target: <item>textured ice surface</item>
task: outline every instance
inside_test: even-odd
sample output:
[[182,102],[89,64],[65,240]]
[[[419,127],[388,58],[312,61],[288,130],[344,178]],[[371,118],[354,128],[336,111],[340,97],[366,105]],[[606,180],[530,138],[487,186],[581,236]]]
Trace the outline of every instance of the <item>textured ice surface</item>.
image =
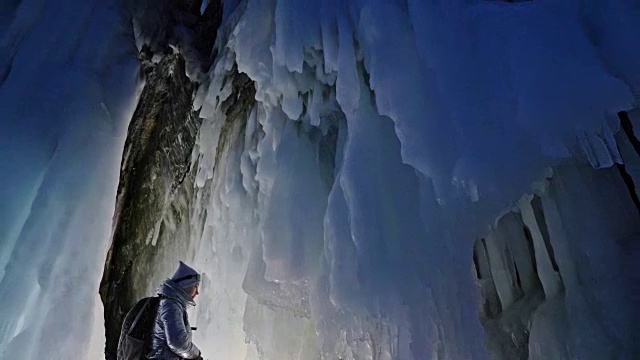
[[[481,1],[359,0],[251,0],[224,2],[224,23],[218,41],[219,56],[194,104],[204,119],[194,154],[197,184],[185,239],[181,237],[154,276],[170,273],[178,256],[206,272],[195,314],[196,340],[206,357],[226,359],[486,359],[492,354],[504,358],[527,355],[532,359],[631,359],[634,349],[630,284],[637,259],[638,214],[615,163],[629,164],[628,175],[638,183],[638,155],[631,138],[620,136],[617,112],[637,107],[640,82],[640,11],[634,0],[538,1],[515,2]],[[27,0],[0,4],[0,111],[2,119],[0,170],[0,264],[4,270],[0,286],[0,357],[25,359],[76,358],[78,351],[98,359],[90,343],[97,287],[113,208],[119,156],[136,81],[132,50],[163,35],[162,31],[141,33],[148,25],[120,23],[115,11],[121,3]],[[235,68],[249,76],[256,86],[255,104],[245,119],[231,118],[221,111],[224,100],[235,99],[229,76]],[[163,12],[160,7],[140,7],[139,11]],[[77,321],[68,321],[69,308],[73,307]]]
[[131,32],[110,2],[36,1],[8,1],[0,6],[0,111],[0,238],[0,359],[30,359],[99,358],[103,348],[102,310],[97,294],[102,262],[106,253],[127,120],[132,113],[138,82],[136,53]]
[[[504,358],[630,358],[632,353],[628,278],[616,259],[622,257],[637,231],[637,212],[622,178],[610,167],[628,157],[632,176],[637,154],[614,137],[620,127],[617,113],[637,105],[638,67],[630,61],[638,58],[640,16],[633,2],[491,2],[355,1],[248,1],[235,29],[224,33],[228,38],[203,101],[209,131],[200,132],[199,175],[215,181],[214,155],[208,153],[226,119],[215,112],[226,89],[222,80],[231,60],[255,82],[257,104],[246,127],[254,144],[244,142],[240,168],[242,186],[215,187],[221,198],[237,200],[210,206],[208,216],[215,226],[200,239],[217,249],[240,240],[229,233],[226,217],[244,207],[238,200],[247,197],[255,201],[250,232],[243,234],[242,254],[251,254],[244,282],[248,295],[242,321],[251,344],[247,358],[255,358],[252,347],[265,358],[300,358],[300,352],[319,351],[313,357],[360,359],[483,359],[491,354]],[[490,280],[473,281],[474,240],[486,236],[484,255]],[[223,280],[227,273],[245,270],[222,267],[198,254],[194,259],[213,277],[212,286],[235,287]],[[309,320],[318,337],[310,342],[307,332],[285,333],[282,327],[297,328]],[[200,342],[227,336],[225,327],[196,334]],[[304,319],[282,316],[299,312],[299,290],[309,302]],[[486,300],[491,319],[483,321],[477,307]],[[217,289],[211,297],[204,291],[201,310],[217,299]],[[244,295],[239,293],[228,306],[236,310]],[[330,171],[325,183],[316,182],[325,167]],[[325,144],[330,144],[331,161],[322,157]],[[616,314],[593,311],[615,305]],[[211,347],[212,355],[221,356],[223,349]],[[618,214],[611,218],[594,212]],[[540,181],[550,177],[552,186]],[[288,348],[282,344],[290,336]]]

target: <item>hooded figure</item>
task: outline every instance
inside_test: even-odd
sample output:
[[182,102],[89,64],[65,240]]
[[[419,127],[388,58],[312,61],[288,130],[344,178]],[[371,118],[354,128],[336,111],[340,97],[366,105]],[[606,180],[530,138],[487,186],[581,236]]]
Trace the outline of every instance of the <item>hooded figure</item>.
[[197,295],[201,277],[197,271],[180,261],[178,268],[172,277],[164,281],[156,291],[160,299],[158,310],[153,329],[151,351],[148,357],[152,359],[170,360],[191,359],[201,359],[199,349],[193,344],[191,330],[186,310],[188,306],[195,306],[194,298]]

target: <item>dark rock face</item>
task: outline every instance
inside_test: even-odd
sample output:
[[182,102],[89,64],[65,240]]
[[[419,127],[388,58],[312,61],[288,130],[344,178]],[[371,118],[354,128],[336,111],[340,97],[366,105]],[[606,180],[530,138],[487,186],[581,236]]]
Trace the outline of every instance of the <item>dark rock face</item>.
[[190,68],[199,66],[199,71],[206,72],[215,58],[216,52],[212,52],[216,37],[217,30],[221,23],[223,10],[222,1],[210,1],[204,11],[200,13],[201,1],[193,0],[183,1],[160,0],[156,1],[138,1],[133,4],[132,16],[137,32],[137,36],[141,37],[149,51],[153,53],[163,53],[169,44],[178,47],[185,56]]
[[209,67],[215,58],[216,53],[212,51],[216,37],[210,35],[215,34],[222,21],[222,10],[223,10],[221,2],[212,1],[208,5],[203,14],[199,17],[194,26],[195,37],[194,35],[193,45],[198,52],[203,55],[203,71],[207,71]]
[[[222,16],[222,1],[210,1],[204,12],[200,13],[200,1],[179,2],[163,0],[136,2],[131,13],[132,19],[145,43],[139,54],[146,83],[129,127],[123,155],[111,242],[100,287],[100,294],[105,308],[106,348],[106,360],[116,359],[117,346],[122,320],[125,314],[144,292],[144,288],[153,276],[153,260],[163,252],[162,241],[172,240],[177,235],[184,237],[189,228],[180,225],[189,206],[194,178],[191,168],[191,157],[200,123],[197,113],[193,108],[193,101],[197,85],[186,76],[186,66],[205,73],[216,56],[212,51]],[[165,53],[162,59],[157,65],[152,62],[153,54]],[[163,221],[171,217],[173,224],[167,227]],[[179,50],[169,51],[170,44]]]
[[195,141],[200,120],[192,108],[193,96],[196,85],[185,76],[185,60],[177,53],[165,56],[149,73],[146,84],[130,124],[124,150],[115,212],[113,222],[113,235],[100,288],[100,295],[105,307],[105,322],[107,339],[106,356],[108,360],[116,358],[117,343],[123,317],[137,299],[132,274],[141,256],[148,256],[156,251],[151,241],[159,236],[155,227],[165,213],[169,201],[188,175],[190,166],[190,158]]
[[[105,306],[106,348],[106,360],[116,359],[117,344],[122,321],[127,312],[139,298],[151,295],[148,290],[149,286],[168,274],[158,272],[159,264],[170,264],[185,252],[177,254],[172,250],[182,242],[185,248],[192,231],[188,219],[196,215],[191,213],[197,164],[192,164],[192,156],[200,123],[197,113],[192,107],[196,85],[185,76],[185,61],[181,54],[166,55],[160,63],[155,65],[148,61],[149,55],[143,51],[141,58],[148,79],[130,125],[124,151],[113,228],[114,230],[99,293]],[[227,148],[243,142],[247,116],[254,105],[255,89],[253,82],[245,75],[232,70],[228,79],[232,84],[234,94],[223,103],[220,110],[225,114],[217,150],[218,157],[225,156]]]
[[218,146],[216,153],[216,164],[218,164],[221,156],[225,154],[225,149],[229,147],[231,143],[241,141],[245,130],[247,118],[251,109],[253,108],[255,101],[255,87],[253,83],[245,73],[238,73],[235,66],[229,76],[229,80],[232,84],[232,95],[223,102],[220,109],[225,115],[226,120],[222,126]]

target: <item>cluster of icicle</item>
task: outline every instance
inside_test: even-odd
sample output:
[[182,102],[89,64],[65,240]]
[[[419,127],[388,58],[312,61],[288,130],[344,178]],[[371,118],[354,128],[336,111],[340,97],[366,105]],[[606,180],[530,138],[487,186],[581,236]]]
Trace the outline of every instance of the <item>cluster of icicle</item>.
[[[218,39],[219,57],[194,103],[204,120],[194,155],[198,189],[192,217],[194,257],[211,278],[209,291],[203,293],[198,317],[203,325],[197,336],[212,356],[231,358],[300,359],[481,359],[489,356],[477,309],[482,300],[473,272],[474,240],[493,232],[503,214],[531,208],[521,196],[533,192],[553,203],[554,237],[533,236],[538,250],[531,248],[531,257],[549,258],[544,241],[556,241],[562,249],[560,269],[549,270],[550,262],[539,262],[538,288],[550,299],[568,288],[578,294],[533,317],[528,345],[531,359],[609,356],[628,341],[629,332],[620,317],[574,315],[589,308],[588,299],[598,298],[601,306],[617,304],[625,314],[624,282],[597,287],[622,271],[615,262],[618,247],[602,252],[601,265],[573,266],[613,241],[606,220],[589,233],[575,230],[580,219],[556,217],[599,202],[587,196],[579,201],[556,193],[545,180],[555,167],[608,168],[623,161],[615,135],[620,127],[617,112],[633,108],[640,88],[640,52],[629,44],[639,43],[640,23],[632,1],[507,2],[429,1],[245,1],[226,15]],[[235,95],[231,73],[246,73],[256,86],[255,104],[244,124],[230,124],[220,105]],[[505,288],[516,288],[514,270],[493,268],[506,273],[493,278],[506,306],[515,301]],[[585,190],[596,181],[563,169],[564,182]],[[626,197],[624,182],[599,183]],[[626,214],[625,209],[594,209],[595,213]],[[534,234],[543,234],[548,224],[536,223]],[[583,328],[600,329],[587,341]],[[565,272],[564,285],[557,282],[555,271]],[[591,284],[581,284],[577,277],[590,278]],[[558,329],[572,329],[561,336]]]

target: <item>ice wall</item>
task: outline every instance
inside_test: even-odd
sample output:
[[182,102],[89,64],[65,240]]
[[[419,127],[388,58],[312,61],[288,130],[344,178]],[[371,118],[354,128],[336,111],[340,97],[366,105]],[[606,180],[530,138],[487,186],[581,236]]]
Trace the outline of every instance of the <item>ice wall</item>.
[[[194,338],[208,359],[481,359],[490,358],[573,359],[634,358],[632,280],[637,278],[638,213],[632,198],[638,183],[638,139],[632,131],[620,136],[617,112],[637,107],[640,84],[640,11],[635,1],[428,1],[248,0],[224,2],[216,62],[208,73],[201,73],[197,58],[188,58],[189,74],[201,84],[194,106],[204,118],[192,160],[193,192],[184,213],[169,212],[157,223],[157,254],[149,274],[135,273],[139,291],[148,295],[180,257],[206,272],[199,304],[191,316],[198,329]],[[175,19],[154,3],[25,0],[0,3],[0,149],[0,357],[24,359],[101,358],[100,313],[97,289],[110,230],[126,122],[131,116],[139,83],[134,45],[186,42],[188,30],[177,36],[163,26]],[[255,100],[230,113],[228,104],[238,102],[237,72],[246,74],[255,88]],[[155,14],[144,24],[131,20],[128,9]]]
[[[195,103],[204,119],[196,151],[198,197],[193,260],[211,277],[203,289],[196,315],[202,329],[195,337],[212,357],[280,358],[410,359],[557,358],[632,358],[633,351],[629,270],[619,260],[629,261],[628,249],[639,232],[635,188],[624,181],[625,173],[618,169],[625,140],[616,139],[620,124],[617,113],[637,106],[638,75],[640,15],[633,1],[430,2],[410,1],[245,1],[231,14],[219,32],[220,57]],[[228,75],[235,67],[255,81],[257,102],[243,130],[222,143],[229,121],[220,105],[235,96]],[[473,271],[474,241],[486,237],[488,282]],[[528,193],[541,200],[537,216],[547,219],[534,230],[527,211],[533,206]],[[515,261],[499,254],[505,248],[513,249]],[[478,310],[485,300],[494,313]],[[240,341],[243,331],[250,342],[248,349]],[[535,248],[528,248],[527,236],[535,238]],[[235,284],[243,276],[243,292]]]
[[117,10],[118,2],[90,1],[35,1],[4,1],[0,7],[0,199],[0,359],[98,359],[103,350],[102,313],[97,291],[102,268],[95,265],[103,262],[109,237],[120,163],[127,122],[131,115],[139,83],[138,66],[131,28]]

